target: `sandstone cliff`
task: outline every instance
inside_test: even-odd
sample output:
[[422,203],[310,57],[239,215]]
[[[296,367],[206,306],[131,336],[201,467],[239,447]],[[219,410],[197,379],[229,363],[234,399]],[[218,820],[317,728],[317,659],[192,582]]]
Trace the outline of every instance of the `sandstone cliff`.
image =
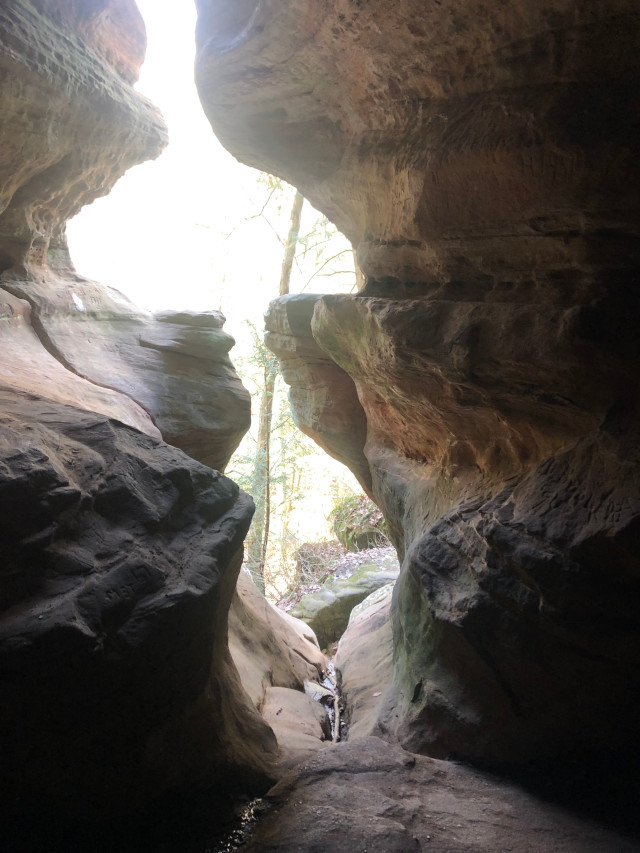
[[[108,192],[125,170],[159,154],[168,141],[160,112],[133,89],[146,46],[143,22],[133,0],[6,0],[0,8],[0,546],[0,690],[2,846],[24,840],[41,818],[47,847],[54,820],[97,820],[144,809],[159,798],[205,789],[227,798],[235,789],[264,789],[278,748],[272,732],[253,707],[241,684],[227,647],[227,616],[242,558],[242,543],[253,512],[251,500],[212,467],[222,469],[249,424],[250,403],[227,355],[234,341],[224,331],[220,313],[148,315],[118,293],[82,278],[71,266],[65,242],[65,222],[85,204]],[[13,839],[5,838],[12,819],[23,823]]]
[[[2,87],[0,93],[2,156],[0,163],[0,298],[5,334],[10,334],[13,357],[0,367],[0,382],[27,385],[31,390],[108,415],[119,409],[121,419],[151,434],[160,435],[204,463],[222,469],[247,428],[250,416],[249,397],[237,378],[227,354],[234,341],[222,331],[224,319],[220,314],[162,317],[159,322],[130,304],[123,296],[84,279],[73,270],[66,247],[65,224],[84,205],[105,194],[129,167],[159,155],[167,142],[166,129],[157,108],[132,89],[146,48],[144,25],[133,0],[103,0],[99,4],[66,0],[50,3],[9,0],[0,11]],[[61,366],[83,380],[62,375]]]
[[393,603],[394,676],[374,730],[434,756],[456,755],[496,765],[624,751],[640,734],[632,696],[640,695],[640,621],[637,613],[640,488],[638,449],[638,298],[634,286],[640,264],[638,135],[640,114],[639,13],[632,1],[487,4],[333,0],[316,4],[278,0],[199,0],[197,79],[204,107],[219,138],[239,159],[293,182],[351,238],[368,281],[360,295],[318,298],[314,311],[285,300],[273,304],[268,319],[269,343],[281,357],[301,427],[350,467],[383,509],[404,564]]

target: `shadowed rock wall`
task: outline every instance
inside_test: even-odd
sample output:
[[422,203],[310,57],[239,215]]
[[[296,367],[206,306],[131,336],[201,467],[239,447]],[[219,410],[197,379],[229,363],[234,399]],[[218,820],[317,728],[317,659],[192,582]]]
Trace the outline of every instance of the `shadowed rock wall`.
[[[576,2],[477,4],[331,0],[310,6],[304,2],[201,0],[197,77],[203,105],[220,140],[240,159],[292,181],[352,239],[368,283],[359,295],[318,298],[313,314],[278,300],[268,314],[269,343],[284,362],[300,426],[351,467],[384,510],[395,542],[405,561],[394,599],[394,678],[375,731],[436,756],[457,755],[495,764],[526,763],[567,752],[571,757],[624,749],[640,734],[631,696],[639,694],[640,620],[637,613],[640,492],[638,457],[638,298],[640,186],[636,153],[640,114],[640,13],[630,0],[607,3]],[[308,343],[311,339],[339,368],[339,386]],[[355,415],[338,433],[331,403]]]
[[243,555],[242,544],[253,513],[252,502],[229,479],[187,457],[184,453],[119,422],[20,392],[0,392],[0,492],[3,562],[0,577],[0,670],[2,674],[0,799],[4,816],[36,815],[41,821],[89,821],[142,809],[160,795],[209,786],[223,797],[235,788],[265,783],[276,748],[274,735],[249,706],[227,648],[227,615]]
[[[204,790],[226,798],[236,790],[263,790],[270,777],[278,745],[241,686],[227,647],[227,616],[242,558],[242,545],[253,511],[251,500],[212,467],[223,468],[250,422],[250,403],[227,355],[234,341],[224,331],[220,313],[147,315],[118,293],[78,276],[67,255],[64,223],[85,204],[107,193],[127,168],[159,155],[168,140],[159,111],[133,89],[146,46],[143,22],[133,0],[6,0],[0,7],[0,550],[0,752],[0,846],[56,846],[49,834],[55,822],[104,820],[147,809],[152,802]],[[28,844],[38,818],[45,828],[42,843]],[[20,827],[14,838],[5,837],[15,820]]]

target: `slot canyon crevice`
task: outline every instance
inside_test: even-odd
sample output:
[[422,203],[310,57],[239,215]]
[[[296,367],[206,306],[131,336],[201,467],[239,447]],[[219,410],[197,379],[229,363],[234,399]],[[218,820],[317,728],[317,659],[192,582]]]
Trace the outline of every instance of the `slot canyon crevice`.
[[[103,828],[204,796],[206,814],[225,810],[230,797],[263,795],[276,781],[271,808],[250,850],[563,850],[636,850],[637,842],[574,816],[551,817],[548,846],[530,846],[544,811],[514,781],[532,776],[579,778],[595,768],[618,773],[637,791],[640,681],[640,448],[639,440],[640,12],[633,0],[470,3],[466,0],[198,0],[196,82],[204,110],[219,141],[240,161],[284,178],[333,221],[354,245],[366,285],[357,295],[291,295],[272,301],[266,316],[266,343],[279,358],[297,426],[350,470],[383,512],[402,566],[393,594],[338,654],[350,726],[349,741],[282,763],[282,721],[268,715],[270,700],[318,678],[325,658],[301,625],[267,605],[239,571],[253,503],[222,471],[250,423],[250,402],[228,354],[234,343],[219,312],[149,314],[74,269],[67,249],[64,224],[133,166],[160,155],[168,140],[160,112],[133,88],[145,54],[145,26],[133,0],[5,0],[0,9],[0,679],[0,792],[7,851],[44,849],[25,839],[32,824]],[[501,818],[482,832],[469,828],[489,812],[428,830],[424,798],[447,790],[452,815],[483,793],[501,816],[514,809],[524,834]],[[330,778],[348,803],[323,823],[308,791]],[[394,781],[393,809],[379,802],[361,787],[377,771]]]

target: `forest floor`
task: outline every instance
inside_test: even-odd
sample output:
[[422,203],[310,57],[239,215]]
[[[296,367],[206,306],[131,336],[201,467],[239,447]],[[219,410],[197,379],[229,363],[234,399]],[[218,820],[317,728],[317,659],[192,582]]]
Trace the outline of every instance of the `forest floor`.
[[385,566],[392,562],[397,563],[397,554],[392,545],[386,545],[352,552],[347,550],[337,542],[322,544],[326,546],[316,562],[308,557],[303,563],[296,586],[276,604],[278,608],[288,612],[299,602],[302,597],[318,590],[331,577],[346,579],[356,572],[359,567],[368,563],[374,563],[381,566]]

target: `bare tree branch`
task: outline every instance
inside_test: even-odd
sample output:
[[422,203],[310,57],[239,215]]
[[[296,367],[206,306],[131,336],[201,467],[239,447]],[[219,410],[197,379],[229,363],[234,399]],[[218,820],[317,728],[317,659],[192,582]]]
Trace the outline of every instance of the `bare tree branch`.
[[340,252],[329,258],[319,267],[308,280],[302,289],[303,292],[313,279],[320,274],[321,270],[325,267],[332,261],[340,257],[346,253],[354,253],[354,249],[345,249]]

